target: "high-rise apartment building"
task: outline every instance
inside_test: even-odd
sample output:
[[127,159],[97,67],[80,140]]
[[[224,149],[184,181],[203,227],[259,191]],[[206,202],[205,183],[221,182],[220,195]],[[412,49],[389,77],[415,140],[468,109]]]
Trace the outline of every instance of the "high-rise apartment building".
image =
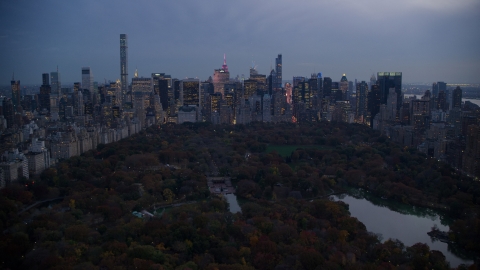
[[280,90],[282,87],[282,54],[278,54],[278,56],[275,61],[275,71],[274,84],[273,88],[276,90]]
[[121,87],[122,95],[125,95],[128,91],[128,45],[127,34],[120,34],[120,67]]
[[348,79],[346,78],[346,74],[343,74],[340,81],[339,86],[339,90],[341,93],[342,100],[347,100],[349,85]]

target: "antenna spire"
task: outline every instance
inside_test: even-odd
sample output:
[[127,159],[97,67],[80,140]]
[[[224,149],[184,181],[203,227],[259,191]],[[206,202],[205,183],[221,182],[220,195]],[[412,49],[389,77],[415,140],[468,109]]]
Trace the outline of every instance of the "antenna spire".
[[222,70],[225,70],[223,71],[228,72],[228,67],[226,63],[226,55],[224,52],[224,61],[222,66]]

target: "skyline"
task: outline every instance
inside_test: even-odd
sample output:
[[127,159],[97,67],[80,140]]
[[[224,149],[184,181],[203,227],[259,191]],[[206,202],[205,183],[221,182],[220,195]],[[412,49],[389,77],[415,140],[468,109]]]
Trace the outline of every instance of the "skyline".
[[22,85],[41,84],[41,73],[55,71],[58,64],[62,82],[71,83],[81,80],[81,67],[90,67],[96,82],[120,80],[119,34],[128,34],[129,83],[137,67],[140,76],[149,77],[151,73],[162,72],[177,78],[194,77],[204,80],[213,75],[213,70],[221,67],[225,52],[231,76],[248,75],[253,60],[259,73],[267,75],[275,65],[275,56],[283,54],[283,80],[289,80],[294,76],[307,76],[315,72],[338,81],[345,72],[349,80],[367,80],[379,71],[401,71],[406,83],[428,83],[439,81],[450,83],[480,83],[480,53],[474,45],[480,43],[480,35],[473,34],[480,28],[480,3],[472,0],[463,0],[452,3],[448,1],[405,1],[398,5],[378,0],[366,0],[361,3],[350,0],[334,3],[307,0],[299,4],[290,0],[255,2],[248,0],[236,5],[214,0],[199,3],[187,0],[180,3],[145,1],[140,2],[116,1],[114,5],[105,2],[83,1],[79,3],[52,1],[37,2],[1,1],[0,36],[0,63],[1,85],[9,84],[13,72]]

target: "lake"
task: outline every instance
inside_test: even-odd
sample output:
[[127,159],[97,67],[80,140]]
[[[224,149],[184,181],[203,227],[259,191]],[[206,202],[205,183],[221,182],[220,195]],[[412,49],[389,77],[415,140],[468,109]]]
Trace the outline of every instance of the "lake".
[[407,246],[411,246],[419,242],[427,244],[431,250],[439,250],[446,256],[446,260],[450,262],[451,267],[456,267],[463,263],[468,265],[473,264],[473,260],[451,249],[448,244],[438,241],[433,241],[427,234],[435,224],[441,231],[448,231],[448,220],[444,219],[434,211],[429,209],[411,206],[392,201],[372,198],[359,192],[353,196],[345,195],[334,196],[334,200],[340,200],[348,204],[351,216],[355,217],[365,225],[368,231],[382,235],[384,241],[390,238],[400,240]]
[[229,205],[230,212],[236,214],[234,213],[241,212],[241,209],[237,201],[236,195],[232,194],[228,194],[224,195],[227,200],[227,201]]

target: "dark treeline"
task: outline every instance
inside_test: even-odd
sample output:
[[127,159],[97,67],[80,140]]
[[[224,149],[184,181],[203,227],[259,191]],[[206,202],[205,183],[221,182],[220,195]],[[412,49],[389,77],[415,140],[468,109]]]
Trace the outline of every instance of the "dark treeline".
[[[349,269],[389,269],[399,265],[414,269],[449,269],[442,254],[423,244],[406,247],[400,242],[389,240],[383,243],[374,235],[367,232],[364,225],[349,215],[347,205],[326,199],[310,201],[305,198],[319,197],[346,187],[364,188],[377,196],[405,203],[437,209],[456,220],[450,228],[449,236],[461,249],[480,254],[480,221],[479,217],[480,184],[460,174],[450,167],[412,149],[401,148],[377,132],[363,126],[340,123],[319,122],[314,124],[279,124],[253,123],[248,125],[214,126],[208,123],[175,125],[150,128],[140,134],[109,145],[98,145],[97,150],[60,162],[57,167],[48,169],[35,179],[12,184],[0,192],[0,224],[3,231],[0,241],[2,268],[23,269],[293,269],[326,269],[342,267]],[[207,175],[231,176],[242,204],[242,214],[231,215],[225,201],[210,194],[207,188]],[[168,209],[160,216],[142,219],[132,215],[133,211],[147,210],[153,212],[155,207],[197,200],[197,203]],[[64,196],[63,201],[48,208],[36,208],[17,214],[25,207],[35,202]],[[284,153],[283,146],[294,146],[292,151]]]

